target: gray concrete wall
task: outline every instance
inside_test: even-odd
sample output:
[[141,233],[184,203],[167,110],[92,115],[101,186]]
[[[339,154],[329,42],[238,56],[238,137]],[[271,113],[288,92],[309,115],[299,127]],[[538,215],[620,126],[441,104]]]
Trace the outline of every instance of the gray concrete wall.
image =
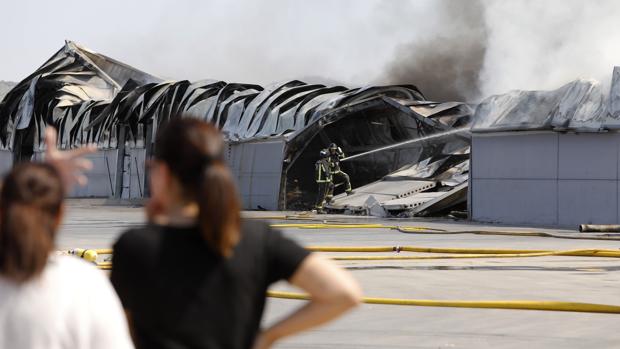
[[619,205],[620,135],[616,133],[563,134],[552,132],[513,132],[511,133],[475,134],[472,140],[472,159],[470,177],[470,215],[474,220],[516,224],[524,224],[575,227],[582,223],[605,224],[617,224],[620,220]]
[[[237,183],[243,201],[244,209],[256,209],[260,206],[266,209],[277,210],[282,171],[283,152],[285,144],[283,140],[271,140],[229,144],[226,159],[230,166]],[[117,148],[107,150],[100,150],[93,154],[87,156],[93,163],[93,170],[87,173],[88,183],[85,187],[76,187],[69,196],[75,198],[94,197],[113,198],[116,183],[118,152]],[[146,152],[144,148],[127,148],[125,151],[121,199],[139,199],[144,197],[145,189],[145,162]],[[0,174],[9,171],[12,166],[12,153],[8,151],[0,151]],[[36,152],[35,159],[40,159],[42,154]]]
[[107,198],[113,196],[113,191],[116,175],[117,149],[112,149],[110,150],[100,150],[93,154],[88,155],[87,158],[91,160],[93,164],[93,169],[86,173],[88,180],[87,185],[83,187],[77,186],[72,191],[69,196],[75,198],[96,197]]
[[[67,197],[72,198],[105,198],[112,197],[116,175],[117,149],[108,149],[106,150],[99,150],[92,154],[84,156],[92,161],[93,169],[85,173],[89,183],[82,187],[76,185]],[[33,157],[38,161],[43,159],[43,153],[37,151]]]
[[279,193],[281,181],[284,146],[285,144],[283,140],[271,140],[269,141],[256,141],[244,143],[233,143],[228,145],[228,151],[226,154],[226,160],[230,166],[233,174],[237,181],[239,190],[243,201],[244,209],[257,209],[258,206],[270,210],[277,210]]
[[13,161],[13,155],[11,151],[9,150],[0,150],[0,177],[4,176],[7,173],[11,170]]
[[123,174],[123,186],[122,199],[139,199],[144,197],[145,179],[144,175],[146,167],[145,164],[145,158],[146,152],[144,148],[133,148],[125,150],[125,155],[124,166],[125,170]]

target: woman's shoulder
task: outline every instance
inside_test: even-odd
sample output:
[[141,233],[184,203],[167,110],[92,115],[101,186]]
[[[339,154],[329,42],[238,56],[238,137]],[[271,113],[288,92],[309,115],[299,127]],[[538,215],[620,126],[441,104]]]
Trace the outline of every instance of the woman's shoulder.
[[114,249],[124,248],[135,249],[133,248],[147,247],[158,242],[161,238],[163,228],[160,226],[147,224],[147,225],[129,229],[123,232],[114,244]]
[[55,271],[65,271],[65,270],[73,272],[86,273],[97,269],[93,264],[86,261],[78,257],[60,254],[50,256],[46,270]]
[[45,269],[43,277],[48,279],[49,281],[61,279],[82,280],[90,284],[95,283],[103,283],[107,281],[107,279],[102,271],[98,269],[95,265],[84,260],[73,256],[59,255],[55,255],[50,257],[48,264]]

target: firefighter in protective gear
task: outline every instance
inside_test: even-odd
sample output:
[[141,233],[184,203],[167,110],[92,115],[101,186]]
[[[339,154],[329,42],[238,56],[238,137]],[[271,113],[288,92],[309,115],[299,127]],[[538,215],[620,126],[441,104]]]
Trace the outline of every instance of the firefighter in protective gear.
[[315,179],[318,185],[318,193],[316,201],[315,208],[318,213],[323,213],[323,207],[326,201],[326,198],[329,192],[333,192],[333,186],[334,186],[330,169],[329,154],[325,149],[320,152],[320,158],[315,164]]
[[[330,169],[332,177],[332,182],[336,182],[338,180],[344,182],[345,186],[345,192],[349,195],[354,193],[351,186],[350,177],[346,173],[341,170],[340,165],[340,160],[344,158],[345,155],[341,148],[336,145],[335,143],[331,143],[328,149],[329,157]],[[330,200],[333,195],[333,191],[334,185],[331,190],[327,195],[327,199]]]

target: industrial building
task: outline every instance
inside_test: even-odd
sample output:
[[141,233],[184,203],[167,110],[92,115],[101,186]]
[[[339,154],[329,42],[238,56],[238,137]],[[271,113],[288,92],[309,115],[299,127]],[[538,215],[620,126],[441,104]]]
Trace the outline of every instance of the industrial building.
[[609,94],[596,81],[579,79],[553,91],[515,91],[486,98],[477,107],[460,102],[428,102],[421,91],[412,85],[376,86],[358,88],[309,84],[296,80],[276,83],[266,86],[210,80],[191,81],[167,81],[69,41],[45,63],[11,90],[0,104],[0,170],[7,170],[15,162],[41,157],[43,128],[50,124],[59,128],[59,147],[68,148],[94,142],[100,150],[91,156],[95,166],[86,187],[76,189],[71,196],[140,199],[148,196],[146,161],[151,155],[157,129],[170,118],[181,115],[201,118],[220,127],[229,146],[225,155],[237,179],[245,209],[302,210],[311,208],[317,192],[312,169],[320,150],[336,142],[352,160],[341,163],[350,176],[357,193],[351,196],[339,195],[327,207],[334,212],[406,217],[445,214],[455,209],[468,211],[470,219],[487,222],[565,226],[587,223],[609,224],[620,222],[620,128],[620,69],[615,68]]
[[[209,80],[195,81],[167,81],[85,48],[68,40],[64,46],[37,70],[14,87],[0,104],[0,138],[3,148],[3,167],[10,167],[12,162],[29,160],[40,156],[44,126],[53,125],[59,129],[59,147],[67,148],[95,142],[100,150],[91,157],[95,165],[87,186],[76,190],[72,195],[78,197],[107,197],[119,199],[133,199],[148,196],[146,161],[150,156],[158,127],[170,118],[182,115],[200,118],[214,124],[221,129],[228,143],[226,157],[237,178],[245,209],[309,209],[317,193],[312,171],[320,150],[333,142],[339,144],[347,154],[352,155],[388,145],[468,125],[472,110],[463,103],[439,103],[427,101],[414,85],[376,86],[356,88],[310,84],[295,80],[265,86]],[[400,148],[349,162],[343,165],[357,187],[376,181],[395,171],[432,160],[431,166],[446,172],[449,166],[466,161],[469,144],[468,138],[459,137],[456,142],[445,139],[414,146]]]
[[478,221],[502,223],[570,227],[574,228],[580,224],[617,224],[620,220],[619,200],[620,196],[620,132],[620,69],[615,67],[610,92],[606,94],[598,82],[590,80],[576,80],[554,91],[514,91],[503,95],[488,97],[477,108],[472,129],[472,148],[469,201],[471,218]]

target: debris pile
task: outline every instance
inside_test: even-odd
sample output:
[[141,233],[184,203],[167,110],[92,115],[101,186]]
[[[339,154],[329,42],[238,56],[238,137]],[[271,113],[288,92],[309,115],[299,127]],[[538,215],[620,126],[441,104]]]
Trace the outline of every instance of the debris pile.
[[425,104],[425,108],[410,107],[413,116],[425,121],[431,127],[428,133],[411,141],[404,142],[402,147],[386,147],[396,152],[395,157],[405,154],[420,152],[417,160],[405,165],[383,177],[379,180],[356,189],[354,195],[340,195],[327,205],[329,209],[340,212],[368,214],[378,216],[422,216],[449,213],[448,209],[458,208],[465,209],[469,168],[470,142],[468,128],[471,110],[465,104],[454,104],[450,109],[444,104]]

